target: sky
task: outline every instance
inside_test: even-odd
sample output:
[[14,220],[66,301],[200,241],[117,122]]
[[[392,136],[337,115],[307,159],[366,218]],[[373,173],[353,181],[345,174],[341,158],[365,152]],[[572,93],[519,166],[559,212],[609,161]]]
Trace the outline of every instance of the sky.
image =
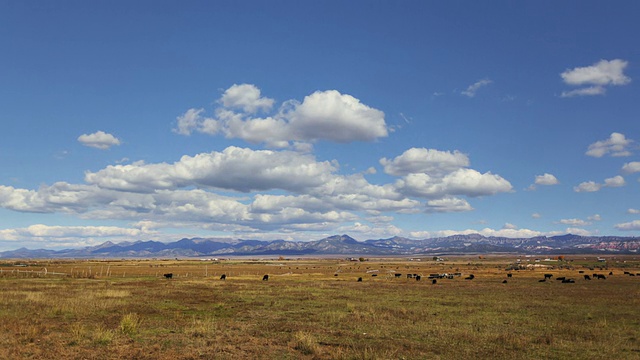
[[415,239],[474,233],[490,236],[521,237],[565,235],[640,236],[640,50],[638,46],[640,1],[485,1],[179,1],[0,1],[0,251],[23,247],[57,249],[136,240],[174,241],[192,237],[307,241],[344,233],[360,240],[400,236]]

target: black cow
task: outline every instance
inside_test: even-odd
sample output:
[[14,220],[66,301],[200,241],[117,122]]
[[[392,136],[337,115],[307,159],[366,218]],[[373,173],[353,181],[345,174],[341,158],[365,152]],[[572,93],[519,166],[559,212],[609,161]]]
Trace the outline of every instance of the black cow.
[[168,279],[172,279],[173,275],[172,273],[167,273],[163,275],[164,277]]
[[393,275],[397,278],[399,278],[403,275],[399,273],[397,273]]
[[544,279],[551,279],[553,275],[551,274],[544,274]]
[[556,280],[564,281],[566,278],[567,277],[557,277]]
[[414,276],[412,274],[408,274],[406,275],[408,279],[412,278]]
[[469,275],[469,276],[464,279],[466,280],[472,280],[476,277],[472,274]]
[[507,283],[507,280],[503,280],[502,283],[505,284]]
[[579,271],[579,274],[583,274],[585,272],[583,271]]
[[435,279],[433,279],[432,281],[432,285],[433,283],[434,285],[437,284],[437,280]]
[[537,281],[539,282],[546,282],[546,278],[545,279],[541,279]]
[[598,274],[597,277],[597,279],[606,279],[606,276],[602,274]]
[[379,275],[375,274],[370,275],[373,277],[377,277]]
[[613,274],[613,272],[609,272],[609,275],[612,276]]
[[508,278],[512,278],[512,274],[510,273],[508,273],[507,276]]
[[362,282],[362,277],[359,277],[357,280],[357,282]]
[[561,283],[575,283],[575,280],[571,279],[565,279],[561,281],[563,282]]
[[220,277],[220,280],[226,280],[226,274],[222,274]]
[[591,277],[590,276],[585,274],[584,277],[585,280],[591,280]]
[[262,281],[268,281],[269,279],[269,275],[264,275],[262,279]]
[[630,272],[626,271],[624,271],[624,275],[630,275]]
[[414,276],[416,280],[416,281],[420,281],[421,280],[421,276],[419,275],[415,275],[417,276]]

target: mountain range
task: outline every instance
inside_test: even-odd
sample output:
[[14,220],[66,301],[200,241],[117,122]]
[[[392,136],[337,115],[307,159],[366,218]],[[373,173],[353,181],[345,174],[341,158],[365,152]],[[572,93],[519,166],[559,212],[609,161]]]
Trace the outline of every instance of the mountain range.
[[582,236],[569,234],[560,236],[523,238],[487,237],[477,234],[470,234],[417,240],[400,237],[372,240],[358,241],[347,235],[336,235],[313,241],[291,241],[279,240],[269,241],[222,238],[195,238],[166,243],[155,241],[142,241],[114,243],[106,242],[97,246],[60,250],[47,250],[43,249],[31,250],[24,248],[10,251],[0,252],[0,258],[149,258],[254,256],[255,255],[268,256],[283,255],[311,256],[318,255],[383,256],[443,254],[498,253],[509,253],[528,254],[597,253],[636,254],[640,248],[640,237],[594,236]]

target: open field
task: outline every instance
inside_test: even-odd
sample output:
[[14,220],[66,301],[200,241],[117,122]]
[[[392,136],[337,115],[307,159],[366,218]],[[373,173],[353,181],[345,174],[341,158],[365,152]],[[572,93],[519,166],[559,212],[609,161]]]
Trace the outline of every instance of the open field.
[[[567,256],[566,261],[547,261],[521,258],[522,270],[506,270],[515,264],[516,256],[458,256],[436,261],[427,256],[418,261],[401,258],[354,262],[343,259],[237,259],[217,261],[179,260],[2,261],[0,270],[0,359],[367,359],[640,359],[640,276],[625,275],[640,273],[640,256],[608,257],[606,262],[597,262],[594,256]],[[429,274],[462,274],[433,284]],[[596,273],[605,275],[607,279],[583,279]],[[574,278],[575,283],[561,283],[556,277]],[[539,282],[545,273],[553,274],[552,280]],[[420,281],[405,276],[409,273],[422,275]],[[173,279],[165,279],[164,273],[173,273]],[[269,274],[269,281],[261,281],[264,274]],[[464,279],[474,273],[474,280]]]

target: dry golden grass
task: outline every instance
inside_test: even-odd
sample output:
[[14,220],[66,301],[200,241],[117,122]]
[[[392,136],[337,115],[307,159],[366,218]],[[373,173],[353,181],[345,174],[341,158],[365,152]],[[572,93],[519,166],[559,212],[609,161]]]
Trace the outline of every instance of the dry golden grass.
[[[640,277],[623,276],[623,271],[639,273],[640,261],[633,257],[613,257],[605,264],[595,262],[593,257],[575,256],[564,262],[528,263],[550,267],[507,272],[515,257],[483,257],[453,257],[439,263],[425,257],[421,262],[402,259],[372,259],[362,263],[333,259],[198,261],[31,261],[14,268],[15,262],[0,263],[0,270],[0,359],[429,359],[587,359],[591,358],[640,359]],[[429,273],[461,272],[464,276],[438,280],[434,286],[427,278]],[[574,278],[576,283],[566,285],[556,280],[539,283],[545,273]],[[585,280],[580,272],[606,274],[607,280]],[[421,281],[406,278],[407,273],[423,275]],[[174,279],[164,279],[163,273],[174,273]],[[269,281],[261,281],[263,274],[270,274]],[[469,274],[475,274],[474,280],[463,280]],[[227,274],[227,281],[219,280],[221,274]]]

